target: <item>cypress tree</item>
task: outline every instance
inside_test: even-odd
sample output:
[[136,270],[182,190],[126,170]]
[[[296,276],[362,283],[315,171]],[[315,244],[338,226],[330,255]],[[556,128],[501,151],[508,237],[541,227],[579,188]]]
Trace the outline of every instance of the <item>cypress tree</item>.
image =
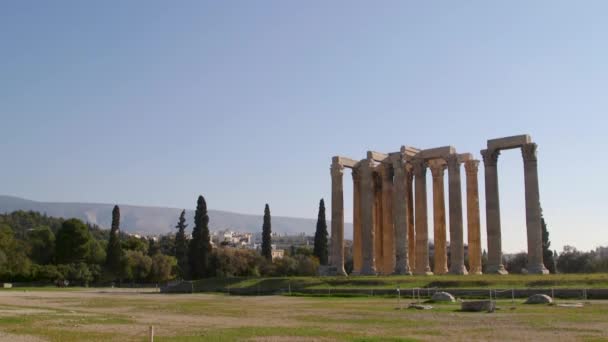
[[314,250],[313,254],[318,258],[321,265],[327,265],[328,261],[328,236],[326,220],[325,215],[325,208],[324,201],[325,200],[321,199],[319,204],[318,217],[315,234],[314,241]]
[[174,227],[178,230],[176,234],[175,241],[175,254],[178,264],[179,272],[183,279],[184,278],[188,277],[189,273],[188,252],[188,243],[185,231],[187,227],[185,216],[185,210],[183,210],[180,215],[177,225]]
[[112,219],[110,235],[109,242],[107,247],[106,258],[106,267],[114,276],[118,276],[120,272],[121,268],[121,261],[123,254],[119,236],[120,230],[119,226],[120,224],[120,210],[117,205],[113,208],[112,215]]
[[208,226],[209,220],[206,203],[203,196],[199,196],[194,220],[194,226],[192,234],[192,238],[189,245],[189,260],[190,272],[193,279],[197,279],[202,278],[208,275],[209,262],[211,254],[211,248],[209,228]]
[[547,226],[541,211],[542,240],[543,256],[543,262],[548,271],[552,274],[556,273],[554,258],[554,253],[550,250],[551,243],[549,239],[549,233],[547,229]]
[[264,212],[262,238],[262,256],[268,260],[272,260],[271,233],[271,219],[270,212],[268,204],[266,204]]

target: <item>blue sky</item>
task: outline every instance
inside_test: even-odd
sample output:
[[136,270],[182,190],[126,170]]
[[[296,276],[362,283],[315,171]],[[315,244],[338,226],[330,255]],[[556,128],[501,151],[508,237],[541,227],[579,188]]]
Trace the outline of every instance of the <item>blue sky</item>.
[[[64,1],[3,1],[0,5],[0,193],[38,200],[104,202],[193,208],[198,194],[204,194],[211,208],[262,215],[266,201],[276,216],[315,217],[319,198],[330,199],[329,165],[333,154],[363,158],[366,150],[395,151],[403,144],[427,148],[454,144],[458,151],[479,154],[487,139],[529,132],[538,144],[541,200],[555,250],[567,243],[586,250],[608,242],[605,169],[608,87],[607,2],[592,1],[576,4],[564,1],[463,2],[263,1],[177,1],[106,1],[100,2]],[[504,249],[513,252],[526,249],[522,159],[519,151],[506,151],[499,160]],[[346,212],[352,210],[350,175],[346,172]],[[483,172],[479,172],[483,216]]]

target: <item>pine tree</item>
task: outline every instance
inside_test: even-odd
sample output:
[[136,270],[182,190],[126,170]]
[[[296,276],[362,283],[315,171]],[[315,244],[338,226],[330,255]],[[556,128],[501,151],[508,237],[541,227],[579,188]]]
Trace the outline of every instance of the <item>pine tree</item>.
[[543,262],[548,271],[552,274],[556,273],[554,257],[553,253],[550,248],[551,244],[549,238],[549,234],[546,223],[543,216],[541,211],[542,240],[543,254]]
[[189,274],[188,249],[188,243],[185,231],[187,227],[185,216],[185,210],[183,210],[180,215],[177,225],[174,227],[178,230],[175,237],[175,255],[178,262],[179,273],[183,278],[187,278]]
[[271,233],[271,220],[270,211],[267,203],[265,206],[263,222],[262,241],[262,255],[268,260],[272,260]]
[[192,279],[197,279],[202,278],[208,275],[209,262],[211,254],[211,248],[209,228],[209,219],[207,211],[207,206],[203,196],[199,196],[194,220],[194,226],[192,234],[192,238],[189,245],[189,263]]
[[114,206],[112,213],[112,219],[110,235],[109,242],[107,247],[106,258],[106,266],[109,272],[115,276],[120,276],[121,264],[123,253],[120,241],[120,235],[119,237],[120,229],[120,210],[118,206]]
[[324,201],[325,200],[321,199],[319,204],[318,217],[315,234],[314,241],[314,250],[313,254],[318,258],[321,265],[327,265],[328,261],[328,236],[326,220],[325,215],[325,208]]

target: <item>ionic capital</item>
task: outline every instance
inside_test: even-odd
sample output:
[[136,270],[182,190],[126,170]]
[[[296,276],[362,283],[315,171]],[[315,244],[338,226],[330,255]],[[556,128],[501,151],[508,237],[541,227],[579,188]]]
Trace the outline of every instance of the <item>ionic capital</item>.
[[483,156],[483,161],[485,166],[495,166],[497,165],[497,161],[500,154],[500,150],[481,150],[482,158]]
[[535,143],[528,143],[521,146],[522,155],[524,162],[536,162],[537,160],[537,144]]

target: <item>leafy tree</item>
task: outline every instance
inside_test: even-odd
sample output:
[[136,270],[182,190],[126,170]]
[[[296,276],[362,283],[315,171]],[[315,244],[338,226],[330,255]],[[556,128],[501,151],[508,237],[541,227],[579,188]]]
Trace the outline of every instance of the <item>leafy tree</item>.
[[271,236],[271,217],[268,203],[265,206],[263,221],[262,238],[262,255],[268,260],[272,261],[272,248],[271,243],[272,245]]
[[189,245],[189,265],[192,279],[198,279],[207,276],[209,271],[209,261],[212,248],[211,247],[209,229],[208,225],[209,221],[206,202],[203,196],[199,196],[194,220],[194,226],[192,234],[192,238]]
[[161,253],[160,245],[159,244],[154,238],[150,237],[148,237],[148,256],[152,257],[153,256],[159,253]]
[[124,257],[126,260],[128,266],[126,271],[125,278],[130,280],[137,281],[145,281],[148,277],[150,273],[152,266],[152,259],[148,256],[142,252],[137,250],[127,250]]
[[152,263],[149,275],[149,280],[156,282],[165,282],[173,279],[173,269],[177,266],[177,261],[175,257],[165,255],[158,253],[152,256]]
[[106,267],[111,274],[118,275],[122,267],[121,266],[121,260],[123,256],[119,233],[120,231],[120,210],[118,206],[114,206],[112,213],[112,221],[110,234],[109,241],[107,246],[106,259]]
[[26,247],[23,242],[14,238],[14,233],[11,227],[5,224],[0,224],[0,279],[4,279],[8,280],[13,279],[18,279],[25,280],[29,275],[31,263],[30,259],[26,256]]
[[522,274],[526,268],[527,266],[527,253],[524,252],[520,252],[511,258],[505,263],[505,267],[508,272],[514,274]]
[[542,239],[543,257],[543,262],[546,269],[552,274],[556,273],[555,262],[553,257],[553,253],[550,248],[551,244],[549,238],[549,234],[545,220],[541,212]]
[[56,236],[56,249],[55,254],[57,263],[61,264],[78,263],[84,262],[89,256],[91,243],[92,239],[87,226],[81,221],[77,219],[69,219],[63,223]]
[[49,264],[53,261],[55,245],[55,235],[48,226],[40,226],[40,227],[33,229],[28,232],[27,238],[30,246],[29,255],[34,262],[43,265]]
[[128,235],[121,240],[121,246],[123,251],[129,250],[142,252],[144,254],[148,254],[149,242],[145,237],[139,237]]
[[321,265],[327,265],[328,261],[328,236],[326,220],[325,215],[325,208],[324,201],[325,200],[321,199],[319,204],[318,217],[315,234],[314,241],[314,250],[313,254],[318,258]]
[[180,215],[177,225],[174,227],[178,230],[175,236],[175,256],[177,260],[177,264],[180,275],[185,279],[188,275],[189,271],[188,254],[188,243],[185,231],[187,227],[185,215],[185,210],[183,210]]

